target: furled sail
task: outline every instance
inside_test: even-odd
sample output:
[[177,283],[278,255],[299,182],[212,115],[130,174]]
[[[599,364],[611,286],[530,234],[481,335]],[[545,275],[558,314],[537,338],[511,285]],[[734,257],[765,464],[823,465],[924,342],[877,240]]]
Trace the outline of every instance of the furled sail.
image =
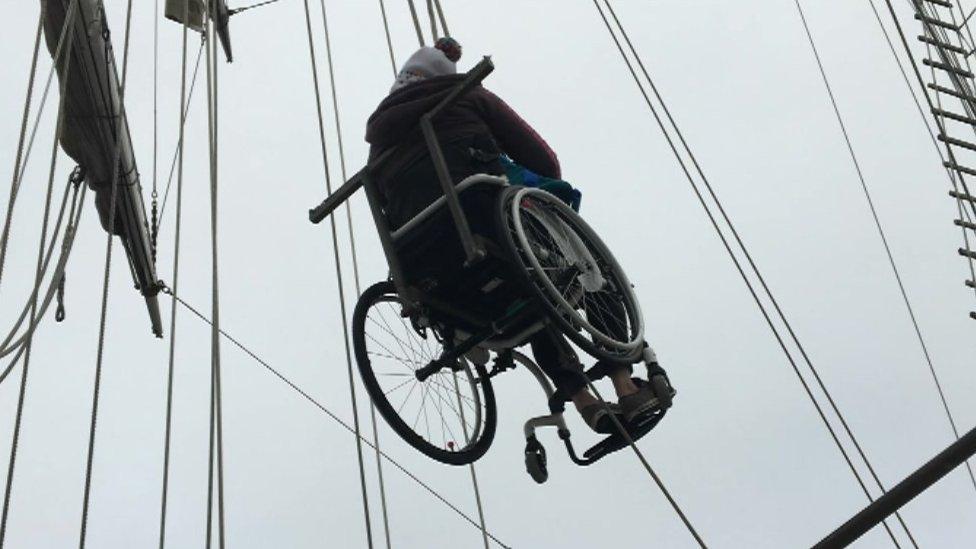
[[[106,16],[99,0],[40,0],[44,16],[44,30],[47,48],[55,56],[71,2],[76,3],[73,21],[65,36],[64,50],[68,51],[70,39],[70,59],[62,53],[57,60],[58,75],[64,90],[64,122],[60,142],[64,151],[86,170],[86,184],[96,193],[96,205],[103,228],[119,237],[123,244],[137,289],[145,296],[154,335],[162,336],[162,326],[157,296],[160,291],[141,186],[127,121],[123,119],[120,132],[119,117],[123,115],[119,91],[119,78]],[[114,224],[109,227],[113,176],[118,186]],[[119,165],[113,165],[117,154]]]
[[[207,8],[204,0],[166,0],[164,11],[167,18],[181,24],[185,23],[189,28],[198,32],[204,32],[204,18]],[[229,30],[229,18],[234,12],[227,7],[226,0],[210,0],[212,8],[211,19],[219,41],[223,49],[228,62],[232,62],[233,58]]]

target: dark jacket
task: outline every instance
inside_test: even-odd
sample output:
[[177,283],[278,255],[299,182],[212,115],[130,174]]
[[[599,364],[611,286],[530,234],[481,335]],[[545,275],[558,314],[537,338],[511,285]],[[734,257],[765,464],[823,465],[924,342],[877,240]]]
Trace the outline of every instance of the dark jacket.
[[[430,110],[464,79],[466,75],[451,75],[432,78],[403,88],[385,98],[370,117],[367,124],[366,140],[370,145],[370,162],[390,148],[399,147],[394,156],[373,174],[387,201],[386,208],[392,224],[398,226],[417,213],[442,194],[419,125],[420,117]],[[474,173],[503,173],[497,161],[490,158],[503,151],[516,162],[541,175],[560,179],[560,167],[555,154],[541,137],[504,102],[485,88],[477,86],[436,117],[433,122],[455,183]],[[486,153],[471,157],[472,149]]]

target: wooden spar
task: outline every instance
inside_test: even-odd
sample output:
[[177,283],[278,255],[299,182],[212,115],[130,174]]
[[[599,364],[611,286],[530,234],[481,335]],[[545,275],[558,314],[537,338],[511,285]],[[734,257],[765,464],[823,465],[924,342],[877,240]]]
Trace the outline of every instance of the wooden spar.
[[[64,122],[60,142],[65,152],[86,170],[86,183],[96,194],[96,205],[103,229],[121,238],[136,287],[145,298],[153,333],[158,337],[162,337],[162,325],[157,296],[161,286],[157,278],[142,190],[127,121],[119,132],[119,116],[124,116],[119,90],[119,77],[105,14],[97,0],[75,0],[78,4],[78,12],[68,36],[74,41],[69,74],[65,74],[65,56],[58,60],[58,75],[65,91]],[[49,51],[54,54],[71,0],[40,0],[44,15],[44,34]],[[109,227],[113,173],[117,175],[118,190],[114,227]],[[117,153],[119,158],[119,167],[112,165]]]

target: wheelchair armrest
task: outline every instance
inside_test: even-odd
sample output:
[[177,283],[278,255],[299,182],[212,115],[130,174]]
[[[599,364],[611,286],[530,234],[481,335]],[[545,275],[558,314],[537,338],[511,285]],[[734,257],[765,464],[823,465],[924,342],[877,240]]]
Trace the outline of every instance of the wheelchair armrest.
[[[442,195],[436,200],[419,213],[396,230],[391,233],[392,241],[395,243],[401,239],[412,230],[416,228],[440,210],[446,207],[447,197]],[[493,185],[501,187],[509,185],[507,179],[503,176],[494,176],[486,174],[476,174],[466,178],[459,183],[456,187],[458,194],[462,193],[469,188],[477,184]]]

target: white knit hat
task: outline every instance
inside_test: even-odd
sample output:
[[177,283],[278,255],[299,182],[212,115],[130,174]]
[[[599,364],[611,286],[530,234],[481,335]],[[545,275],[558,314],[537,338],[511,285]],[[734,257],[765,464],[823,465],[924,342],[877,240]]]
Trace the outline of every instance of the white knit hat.
[[[451,38],[443,38],[433,47],[422,47],[411,56],[404,64],[391,88],[391,93],[410,84],[435,76],[452,75],[457,73],[456,62],[461,56],[460,45]],[[454,58],[449,57],[448,51]]]

